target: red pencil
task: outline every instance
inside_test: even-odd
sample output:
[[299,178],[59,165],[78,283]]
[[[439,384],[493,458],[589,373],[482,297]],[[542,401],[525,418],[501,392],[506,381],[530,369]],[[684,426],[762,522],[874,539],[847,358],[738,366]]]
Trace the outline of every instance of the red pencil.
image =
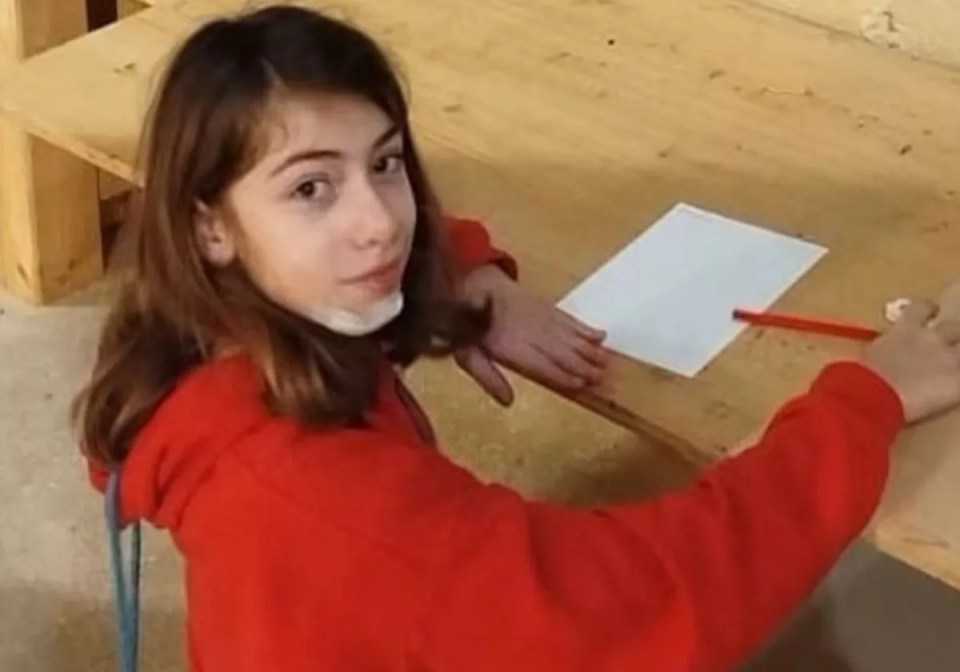
[[867,341],[871,341],[880,335],[880,331],[860,326],[835,322],[812,318],[766,312],[756,312],[739,309],[735,309],[733,315],[734,319],[756,325],[783,328]]

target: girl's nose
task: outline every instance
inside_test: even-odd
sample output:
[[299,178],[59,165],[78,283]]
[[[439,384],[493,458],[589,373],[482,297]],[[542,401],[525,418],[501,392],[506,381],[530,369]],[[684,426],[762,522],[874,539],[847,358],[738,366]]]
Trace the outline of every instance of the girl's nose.
[[392,242],[397,235],[399,228],[397,220],[393,215],[382,197],[372,185],[367,183],[358,188],[358,196],[352,230],[355,244],[359,247],[379,246]]

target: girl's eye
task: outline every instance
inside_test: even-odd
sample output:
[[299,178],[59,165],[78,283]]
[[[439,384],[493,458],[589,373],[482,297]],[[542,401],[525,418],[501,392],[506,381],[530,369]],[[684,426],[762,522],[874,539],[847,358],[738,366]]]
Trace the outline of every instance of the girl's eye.
[[396,153],[384,156],[376,160],[373,166],[374,172],[381,174],[393,174],[402,172],[405,167],[403,152]]
[[313,200],[325,196],[330,184],[322,180],[318,179],[312,179],[299,184],[295,189],[293,193],[294,198],[302,200]]

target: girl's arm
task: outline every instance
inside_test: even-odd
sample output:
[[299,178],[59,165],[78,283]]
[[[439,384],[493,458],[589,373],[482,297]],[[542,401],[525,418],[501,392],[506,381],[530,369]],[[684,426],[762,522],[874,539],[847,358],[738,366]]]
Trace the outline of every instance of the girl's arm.
[[465,275],[479,266],[486,264],[496,264],[514,280],[518,278],[518,267],[514,258],[505,252],[494,247],[487,231],[481,222],[467,218],[448,216],[444,221],[449,246],[459,275]]
[[754,448],[707,471],[693,487],[651,501],[582,512],[544,503],[529,503],[507,493],[475,486],[455,506],[437,507],[437,515],[462,520],[457,538],[441,542],[450,547],[411,643],[425,669],[478,670],[638,670],[716,672],[728,670],[757,648],[805,597],[867,523],[877,505],[888,470],[888,451],[904,421],[900,400],[887,384],[866,368],[851,363],[829,366],[807,393],[782,409]]

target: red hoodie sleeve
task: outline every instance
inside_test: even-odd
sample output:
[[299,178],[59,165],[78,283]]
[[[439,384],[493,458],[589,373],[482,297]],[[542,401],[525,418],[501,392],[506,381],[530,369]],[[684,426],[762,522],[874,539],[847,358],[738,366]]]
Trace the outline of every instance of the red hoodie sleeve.
[[458,275],[463,275],[480,265],[489,264],[496,264],[515,281],[518,276],[518,267],[515,259],[505,252],[494,247],[486,229],[479,221],[460,217],[448,216],[445,220],[447,237]]
[[693,487],[649,502],[581,511],[504,496],[492,499],[486,489],[474,489],[449,515],[472,520],[450,544],[446,566],[432,583],[435,589],[421,617],[412,644],[423,670],[561,670],[689,672],[725,672],[758,647],[811,590],[868,522],[879,501],[888,468],[888,451],[904,422],[898,397],[879,377],[860,365],[844,363],[828,367],[805,395],[782,408],[754,448],[707,471]]
[[[888,451],[904,420],[898,396],[876,375],[855,363],[829,366],[805,394],[782,408],[755,447],[707,471],[693,487],[646,502],[584,510],[526,500],[504,487],[484,484],[431,448],[410,443],[394,430],[360,429],[332,433],[305,431],[295,423],[266,419],[228,451],[189,499],[183,512],[164,514],[188,560],[191,653],[195,667],[212,672],[314,672],[345,669],[392,669],[469,672],[637,672],[726,672],[758,647],[812,589],[873,514],[888,472]],[[187,445],[178,457],[195,455],[199,443]],[[196,408],[196,399],[184,397],[182,407]]]

